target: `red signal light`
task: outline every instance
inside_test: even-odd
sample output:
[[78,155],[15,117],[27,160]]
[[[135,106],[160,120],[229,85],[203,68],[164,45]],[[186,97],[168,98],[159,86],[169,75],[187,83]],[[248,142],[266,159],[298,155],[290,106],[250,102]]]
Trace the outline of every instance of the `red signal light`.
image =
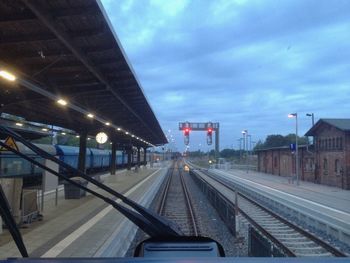
[[212,133],[212,128],[209,128],[208,131],[210,133]]
[[189,128],[185,128],[184,130],[184,134],[185,136],[189,136],[190,130]]

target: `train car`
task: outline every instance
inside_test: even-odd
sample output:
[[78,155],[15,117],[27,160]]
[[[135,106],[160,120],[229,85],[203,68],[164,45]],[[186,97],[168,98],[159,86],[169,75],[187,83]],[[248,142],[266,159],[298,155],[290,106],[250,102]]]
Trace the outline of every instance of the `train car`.
[[[0,152],[0,178],[13,178],[15,177],[24,178],[24,185],[29,186],[40,185],[41,183],[43,170],[27,161],[8,151]],[[106,171],[110,168],[111,160],[111,151],[91,148],[86,148],[86,157],[85,164],[86,172],[90,174],[99,172]],[[60,160],[73,167],[78,168],[79,151],[78,147],[59,145],[53,145],[37,144],[35,145],[52,155],[57,156]],[[36,154],[21,143],[17,143],[20,151],[25,154],[31,157],[40,163],[44,163],[44,159]],[[127,166],[127,154],[122,151],[116,151],[116,166],[120,168]],[[132,165],[137,164],[137,151],[132,153]],[[71,174],[61,167],[60,167],[58,172],[71,176],[75,176],[77,175]],[[144,154],[141,150],[141,161],[143,161],[143,156]]]
[[[20,157],[16,155],[9,151],[2,151],[0,154],[0,178],[23,178],[23,186],[31,186],[40,185],[42,182],[42,177],[43,169]],[[23,153],[39,162],[39,163],[44,164],[44,159],[36,154],[27,147],[21,143],[17,142],[18,147],[20,152]],[[56,151],[55,147],[51,145],[37,144],[38,147],[47,152],[53,155],[56,155]]]
[[[69,146],[59,145],[55,145],[55,146],[57,153],[58,158],[62,161],[71,166],[75,168],[78,168],[79,151],[79,147]],[[86,170],[90,169],[92,164],[91,150],[88,148],[86,149],[86,153],[85,166]],[[60,167],[59,171],[64,174],[66,174],[66,171]]]
[[91,161],[90,172],[95,171],[100,171],[107,170],[110,166],[111,155],[111,151],[107,150],[96,149],[94,148],[90,148],[91,156]]
[[123,159],[123,152],[121,151],[117,151],[116,154],[116,162],[117,166],[121,166],[125,163]]
[[[2,151],[0,154],[0,177],[4,178],[23,177],[34,176],[41,175],[43,170],[37,166],[22,158],[16,155],[9,151]],[[44,164],[44,159],[36,154],[27,147],[22,144],[18,142],[17,145],[21,153],[25,154],[34,159],[40,163]],[[55,147],[51,145],[37,144],[38,147],[52,155],[56,155],[56,151]]]

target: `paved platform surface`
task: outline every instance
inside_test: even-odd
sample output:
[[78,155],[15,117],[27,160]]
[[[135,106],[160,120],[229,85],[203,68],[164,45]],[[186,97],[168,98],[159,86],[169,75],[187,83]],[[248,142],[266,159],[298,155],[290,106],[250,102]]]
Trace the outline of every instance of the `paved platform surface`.
[[[338,241],[345,247],[350,246],[350,191],[332,187],[301,181],[299,186],[289,181],[289,178],[285,177],[251,171],[228,169],[216,169],[210,168],[208,171],[228,181],[240,190],[271,207],[273,207],[286,216],[298,220],[305,226],[313,229],[313,231],[319,232],[331,239]],[[195,164],[194,167],[199,167]]]
[[300,185],[292,184],[287,177],[280,176],[252,171],[247,172],[242,170],[219,170],[229,174],[237,178],[248,180],[244,182],[249,182],[255,183],[281,191],[284,193],[287,193],[331,208],[348,213],[350,213],[350,190],[344,190],[339,188],[322,185],[309,182],[300,181]]
[[[84,198],[76,200],[64,200],[64,191],[59,191],[58,207],[54,205],[54,194],[45,197],[44,220],[35,222],[25,229],[21,229],[24,241],[31,257],[90,257],[95,255],[113,233],[113,229],[117,228],[121,223],[124,218],[120,213],[102,201],[89,194]],[[114,176],[106,174],[102,177],[105,184],[136,201],[140,200],[151,186],[155,179],[159,177],[165,169],[158,167],[153,168],[141,168],[138,173],[131,171],[120,171]],[[8,231],[4,231],[0,236],[0,258],[17,257],[21,257]],[[93,189],[97,187],[88,185]],[[98,189],[97,192],[104,192]]]
[[257,198],[269,203],[270,205],[282,210],[291,217],[296,217],[303,222],[316,229],[350,246],[350,191],[332,187],[306,182],[300,182],[299,186],[290,182],[288,178],[251,171],[248,172],[240,170],[228,170],[210,169],[210,171],[223,178],[230,181],[239,188],[249,192]]

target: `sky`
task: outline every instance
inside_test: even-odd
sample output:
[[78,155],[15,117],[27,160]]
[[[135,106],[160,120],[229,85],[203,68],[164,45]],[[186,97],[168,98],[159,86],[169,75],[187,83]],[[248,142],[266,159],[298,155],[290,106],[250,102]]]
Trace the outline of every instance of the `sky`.
[[[314,113],[316,122],[319,118],[350,118],[350,0],[285,0],[281,1],[257,0],[117,0],[101,0],[121,43],[134,69],[144,91],[165,133],[173,136],[176,148],[180,150],[185,148],[183,135],[178,129],[178,122],[220,122],[220,148],[239,148],[238,139],[242,136],[241,131],[247,129],[253,141],[264,140],[268,134],[286,134],[295,132],[295,120],[287,117],[288,113],[298,112],[299,134],[303,135],[311,126],[311,120],[305,113]],[[214,147],[206,145],[206,132],[192,132],[190,136],[190,151],[199,149],[206,151]]]

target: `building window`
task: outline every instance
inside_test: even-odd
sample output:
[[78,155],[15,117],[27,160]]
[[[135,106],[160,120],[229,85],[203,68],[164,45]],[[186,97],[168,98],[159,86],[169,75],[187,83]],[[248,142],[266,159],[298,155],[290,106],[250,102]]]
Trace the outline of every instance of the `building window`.
[[336,149],[339,149],[339,137],[337,137],[336,140]]
[[341,149],[342,151],[343,146],[342,143],[343,145],[343,140],[342,139],[344,138],[339,138],[339,149]]
[[337,159],[335,161],[335,173],[338,174],[340,173],[341,169],[340,165],[340,161],[341,160]]
[[277,157],[275,155],[274,160],[274,167],[277,168]]
[[331,142],[332,142],[330,137],[328,140],[328,149],[329,151],[332,147]]
[[336,147],[335,142],[335,138],[332,138],[332,149],[335,149]]
[[323,163],[323,167],[324,171],[328,171],[328,162],[326,158],[324,158]]

